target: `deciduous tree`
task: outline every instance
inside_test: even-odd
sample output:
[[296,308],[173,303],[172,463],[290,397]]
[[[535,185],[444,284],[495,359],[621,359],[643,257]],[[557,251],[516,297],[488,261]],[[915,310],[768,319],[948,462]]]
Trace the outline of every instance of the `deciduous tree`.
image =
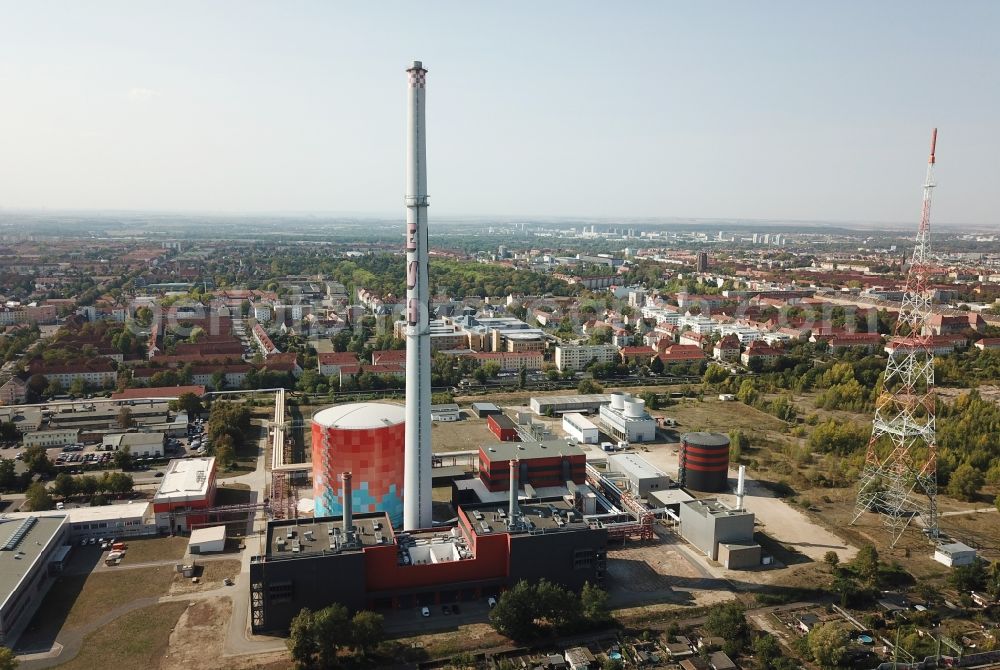
[[69,473],[61,473],[54,479],[53,492],[57,495],[66,498],[73,496],[76,492],[77,488],[75,479]]
[[133,463],[130,447],[126,445],[117,450],[112,457],[112,461],[116,467],[122,470],[131,470]]
[[19,663],[14,653],[10,648],[4,647],[0,647],[0,670],[14,670],[18,667]]
[[846,653],[849,639],[847,631],[840,623],[831,622],[816,626],[807,636],[808,647],[814,661],[824,668],[835,668],[840,665]]
[[586,395],[589,394],[599,394],[604,392],[604,387],[600,384],[592,379],[582,379],[578,385],[578,393]]
[[599,587],[586,582],[583,587],[580,594],[580,601],[584,617],[593,622],[607,621],[609,617],[608,596],[607,592]]
[[42,511],[52,509],[54,505],[52,499],[43,483],[35,482],[28,487],[26,494],[26,500],[33,511]]
[[352,646],[363,654],[368,654],[384,639],[384,631],[383,627],[384,619],[382,615],[368,610],[364,610],[356,613],[351,620],[351,626]]
[[134,426],[135,422],[132,414],[132,410],[127,406],[122,406],[118,413],[116,420],[119,428],[126,430]]
[[196,394],[189,392],[185,392],[178,397],[176,402],[178,409],[186,412],[190,416],[200,416],[204,408],[200,399]]
[[951,474],[946,489],[948,494],[961,500],[968,501],[974,500],[979,491],[982,487],[985,480],[982,472],[968,463],[963,463]]
[[538,632],[535,623],[535,589],[527,582],[522,580],[501,595],[496,605],[490,612],[490,621],[494,628],[500,633],[516,641],[528,640]]
[[14,459],[0,459],[0,489],[7,490],[13,489],[16,481],[16,465]]
[[743,607],[738,602],[729,602],[712,607],[707,616],[705,626],[708,631],[714,635],[724,638],[726,642],[724,649],[730,655],[738,654],[747,644],[749,637],[749,627],[745,619]]
[[286,641],[293,661],[303,670],[311,670],[316,667],[316,656],[318,652],[318,643],[313,634],[314,624],[314,616],[311,610],[304,608],[293,618],[290,627],[289,637]]
[[864,545],[858,552],[851,565],[857,574],[864,582],[870,586],[875,586],[878,580],[879,564],[879,556],[877,551],[873,545]]

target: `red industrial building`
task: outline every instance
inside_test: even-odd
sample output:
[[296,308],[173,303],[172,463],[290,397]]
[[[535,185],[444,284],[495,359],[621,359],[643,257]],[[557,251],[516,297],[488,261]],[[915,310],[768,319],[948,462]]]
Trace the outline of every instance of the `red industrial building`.
[[519,441],[516,423],[506,415],[500,414],[498,415],[489,415],[487,419],[487,425],[490,431],[500,440],[505,442],[510,441]]
[[559,439],[545,442],[497,444],[481,447],[479,451],[479,477],[488,490],[494,492],[508,490],[510,483],[510,460],[520,461],[519,481],[521,485],[530,485],[535,488],[564,486],[568,480],[578,485],[586,482],[586,454],[578,447],[569,445]]
[[165,532],[189,531],[209,522],[208,514],[192,513],[192,510],[213,508],[216,489],[216,463],[214,457],[198,458],[173,459],[169,463],[159,487],[152,500],[158,530]]

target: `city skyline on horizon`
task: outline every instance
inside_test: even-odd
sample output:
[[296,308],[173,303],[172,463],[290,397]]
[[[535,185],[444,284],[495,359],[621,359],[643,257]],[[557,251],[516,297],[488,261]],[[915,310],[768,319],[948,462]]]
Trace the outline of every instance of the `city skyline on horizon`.
[[[397,112],[404,64],[419,57],[438,82],[428,99],[434,180],[429,187],[434,218],[648,220],[650,225],[695,222],[830,223],[871,227],[909,225],[919,219],[919,192],[931,126],[940,126],[940,184],[933,217],[940,227],[996,225],[991,185],[999,176],[1000,128],[988,112],[1000,101],[994,82],[1000,47],[984,37],[1000,10],[990,3],[972,3],[940,12],[932,26],[910,4],[890,3],[842,14],[790,4],[773,13],[638,3],[618,12],[595,4],[547,6],[504,13],[487,7],[452,13],[448,2],[427,7],[416,35],[404,18],[381,9],[310,4],[294,16],[264,4],[199,6],[197,22],[160,8],[108,2],[103,12],[64,7],[52,22],[37,7],[12,5],[6,29],[0,28],[0,79],[12,101],[0,114],[0,139],[8,159],[0,164],[0,212],[331,216],[392,217],[402,198],[403,119]],[[503,19],[527,16],[518,50],[478,49],[505,36]],[[375,46],[365,36],[383,35]]]

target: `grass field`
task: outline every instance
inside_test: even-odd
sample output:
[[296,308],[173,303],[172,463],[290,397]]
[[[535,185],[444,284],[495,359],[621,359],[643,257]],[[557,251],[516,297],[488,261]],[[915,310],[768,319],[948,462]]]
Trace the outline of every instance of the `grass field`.
[[256,467],[256,462],[249,460],[245,461],[239,461],[230,467],[218,470],[216,477],[218,480],[222,480],[243,475],[248,474],[254,471]]
[[162,537],[127,540],[128,549],[123,562],[134,564],[177,559],[181,558],[186,552],[189,539],[179,536],[172,537]]
[[[489,444],[497,441],[496,437],[487,427],[486,419],[473,418],[466,418],[460,421],[452,422],[432,422],[431,436],[433,452],[455,451],[477,449],[484,444]],[[471,412],[466,411],[467,417]]]
[[670,406],[649,412],[654,416],[670,417],[677,421],[677,431],[681,433],[695,431],[707,431],[727,433],[732,430],[741,430],[750,437],[752,444],[755,437],[770,440],[780,439],[787,424],[773,416],[740,402],[723,402],[712,396],[707,396],[702,402],[695,398],[682,399]]
[[187,603],[174,602],[158,604],[129,613],[85,637],[80,653],[69,662],[55,666],[60,670],[90,670],[111,665],[117,670],[145,670],[158,667],[166,652],[169,636],[179,618],[187,607]]
[[60,577],[49,590],[26,630],[23,642],[26,646],[50,644],[61,629],[72,630],[83,626],[100,614],[138,599],[165,595],[173,577],[173,567],[164,566],[153,568],[140,568],[132,570],[104,571],[87,575],[72,575]]
[[[144,597],[157,597],[165,594],[174,574],[173,566],[160,566],[148,568],[93,573],[88,576],[82,588],[69,609],[65,624],[69,628],[79,627],[91,619],[95,612],[105,611]],[[49,592],[58,594],[62,591],[57,583]]]

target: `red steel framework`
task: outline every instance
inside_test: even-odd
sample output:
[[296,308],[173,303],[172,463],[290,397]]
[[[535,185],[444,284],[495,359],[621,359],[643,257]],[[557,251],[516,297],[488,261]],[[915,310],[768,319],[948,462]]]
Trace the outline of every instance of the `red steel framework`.
[[939,535],[937,497],[936,397],[934,375],[933,333],[929,324],[932,311],[928,284],[932,269],[929,256],[930,213],[937,132],[934,128],[923,192],[922,214],[899,313],[892,340],[893,350],[888,359],[881,393],[877,399],[872,432],[860,480],[853,523],[867,512],[877,513],[892,535],[892,547],[896,544],[913,517],[920,516],[926,534],[935,540]]
[[[622,507],[626,513],[632,517],[631,521],[615,522],[604,522],[603,526],[607,531],[609,539],[619,539],[624,540],[631,537],[641,540],[652,540],[655,536],[653,528],[654,514],[628,493],[613,487]],[[588,468],[587,482],[605,495],[612,495],[605,480],[591,473]]]

